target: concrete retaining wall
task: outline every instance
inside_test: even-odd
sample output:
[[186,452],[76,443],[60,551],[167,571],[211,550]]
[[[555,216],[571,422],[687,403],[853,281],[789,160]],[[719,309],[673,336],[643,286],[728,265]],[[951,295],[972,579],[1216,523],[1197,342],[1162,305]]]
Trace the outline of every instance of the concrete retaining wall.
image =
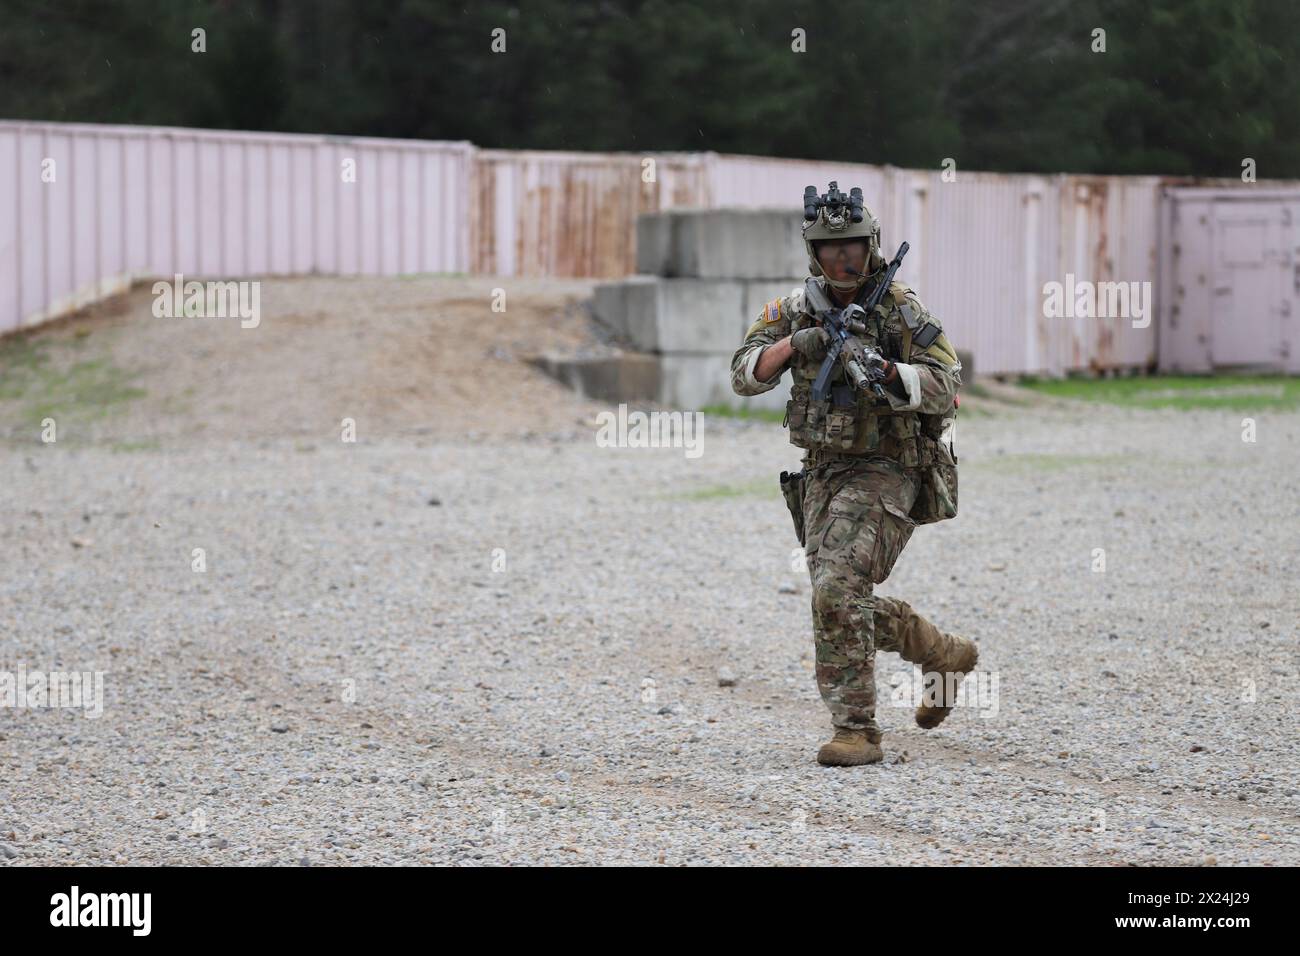
[[637,226],[639,267],[646,273],[597,286],[593,306],[596,317],[634,350],[653,357],[658,366],[656,402],[675,408],[696,409],[710,405],[782,410],[788,395],[788,381],[765,394],[744,400],[730,388],[730,360],[767,302],[801,287],[806,260],[797,217],[786,210],[677,210],[641,216]]

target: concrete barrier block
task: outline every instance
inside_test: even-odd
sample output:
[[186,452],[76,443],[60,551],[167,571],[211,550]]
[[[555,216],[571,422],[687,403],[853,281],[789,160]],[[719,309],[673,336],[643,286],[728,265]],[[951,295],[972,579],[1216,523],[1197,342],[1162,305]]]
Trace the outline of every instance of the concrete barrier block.
[[976,369],[974,356],[971,351],[960,349],[956,349],[957,356],[962,366],[962,370],[961,375],[963,383],[967,385],[974,383],[976,375]]
[[747,397],[737,396],[730,387],[730,353],[653,355],[638,353],[622,353],[614,355],[586,358],[545,354],[533,357],[531,364],[586,398],[612,403],[651,401],[671,409],[696,410],[712,405],[722,405],[726,407],[783,411],[789,395],[789,373],[785,374],[776,388],[759,396]]
[[613,282],[598,283],[593,292],[593,313],[597,320],[626,341],[631,335],[628,321],[629,315],[629,299],[643,287],[656,285],[660,280],[654,276],[635,275]]
[[787,210],[676,210],[640,215],[637,222],[637,272],[673,277],[729,279],[775,279],[800,273],[806,266],[806,255],[802,242],[800,217]]
[[745,283],[745,299],[743,320],[737,340],[737,347],[741,342],[753,323],[760,315],[766,304],[774,299],[783,298],[803,287],[803,280],[798,278],[790,279],[760,280],[750,280]]
[[661,389],[661,367],[658,357],[633,353],[623,353],[616,355],[587,358],[547,355],[536,356],[530,360],[533,365],[584,397],[606,402],[659,401]]
[[746,333],[768,301],[788,295],[801,284],[798,279],[758,280],[673,279],[637,276],[620,284],[614,283],[597,286],[595,308],[596,315],[635,348],[643,351],[665,353],[704,353],[733,352],[743,341]]
[[630,284],[625,291],[625,315],[623,322],[627,339],[633,347],[646,352],[692,352],[705,353],[734,352],[741,340],[736,334],[736,328],[744,309],[744,284],[737,281],[691,279],[659,279],[653,282]]
[[692,355],[660,355],[661,381],[659,402],[668,407],[695,410],[712,405],[721,405],[735,409],[772,410],[783,411],[789,395],[789,373],[785,374],[777,387],[759,396],[741,397],[733,391],[730,384],[730,354]]
[[683,211],[664,211],[666,212],[639,214],[636,221],[636,267],[638,273],[659,276],[668,276],[674,248],[673,233]]
[[660,403],[668,407],[689,410],[697,410],[709,405],[725,403],[725,396],[731,392],[729,381],[729,357],[720,354],[708,355],[660,355]]

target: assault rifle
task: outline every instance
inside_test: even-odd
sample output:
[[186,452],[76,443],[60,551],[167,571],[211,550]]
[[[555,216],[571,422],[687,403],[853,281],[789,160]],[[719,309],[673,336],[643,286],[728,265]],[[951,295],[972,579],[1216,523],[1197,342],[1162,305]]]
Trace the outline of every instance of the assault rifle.
[[816,283],[806,282],[806,294],[815,316],[830,334],[831,342],[811,391],[811,398],[818,402],[827,401],[831,390],[830,380],[838,363],[842,362],[850,380],[856,388],[871,391],[882,400],[886,398],[881,384],[884,374],[885,359],[874,349],[861,343],[855,336],[866,332],[865,319],[879,305],[910,246],[904,241],[894,258],[888,265],[883,276],[861,306],[855,303],[836,309]]

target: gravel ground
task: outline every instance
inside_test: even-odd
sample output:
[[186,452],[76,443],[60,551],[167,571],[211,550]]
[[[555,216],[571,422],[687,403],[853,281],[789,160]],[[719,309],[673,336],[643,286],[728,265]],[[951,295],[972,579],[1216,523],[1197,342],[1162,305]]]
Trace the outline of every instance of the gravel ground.
[[[4,575],[0,576],[0,667],[104,671],[103,716],[50,707],[0,710],[0,864],[918,864],[1300,864],[1300,742],[1296,717],[1300,539],[1300,414],[1260,414],[1256,444],[1240,441],[1240,412],[1148,411],[1054,402],[1029,407],[973,402],[957,428],[963,492],[959,519],[919,529],[881,592],[907,599],[939,625],[979,641],[982,671],[997,677],[997,707],[959,707],[937,731],[921,731],[889,697],[889,677],[909,673],[894,654],[878,656],[885,763],[861,768],[820,768],[813,758],[830,725],[813,681],[808,576],[791,568],[793,534],[775,480],[799,455],[776,425],[707,418],[700,458],[676,449],[597,448],[592,423],[565,404],[529,437],[429,435],[361,427],[356,444],[340,443],[335,424],[254,433],[158,426],[165,441],[122,443],[130,417],[112,417],[85,441],[0,443]],[[192,571],[193,548],[205,549],[206,572]],[[1105,572],[1093,571],[1095,548],[1105,548]]]

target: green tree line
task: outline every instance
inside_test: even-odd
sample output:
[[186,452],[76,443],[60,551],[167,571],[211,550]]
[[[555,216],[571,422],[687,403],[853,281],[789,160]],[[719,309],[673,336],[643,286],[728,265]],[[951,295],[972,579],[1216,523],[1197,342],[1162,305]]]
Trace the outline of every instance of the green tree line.
[[[724,4],[652,0],[477,2],[316,0],[0,0],[0,118],[187,126],[464,140],[486,147],[618,151],[715,151],[936,168],[949,156],[963,169],[1237,176],[1246,157],[1256,160],[1260,178],[1300,178],[1300,5],[1287,0],[848,0],[814,3],[762,0]],[[195,29],[203,29],[206,52],[193,52]],[[492,50],[497,30],[504,31],[504,52]]]

